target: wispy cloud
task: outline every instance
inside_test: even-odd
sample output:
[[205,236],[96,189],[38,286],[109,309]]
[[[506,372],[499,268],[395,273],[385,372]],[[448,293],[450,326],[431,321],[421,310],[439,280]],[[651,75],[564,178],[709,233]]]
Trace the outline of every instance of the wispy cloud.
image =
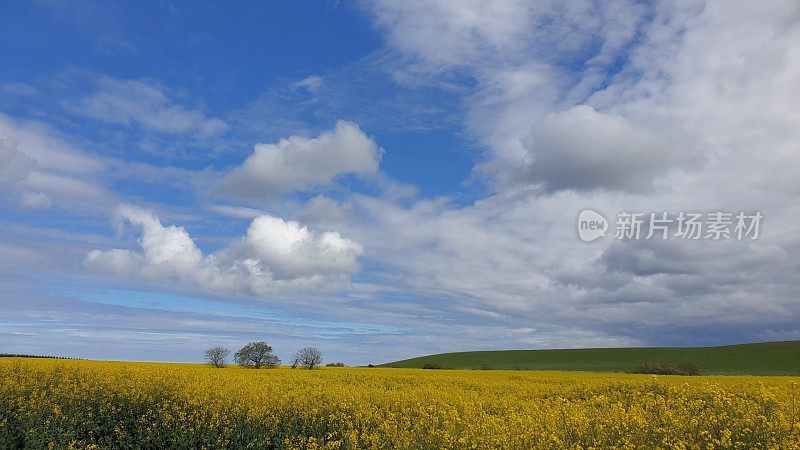
[[63,103],[70,111],[102,122],[127,126],[138,126],[153,132],[176,134],[196,134],[207,137],[224,133],[229,127],[227,123],[220,119],[208,116],[200,110],[185,107],[176,103],[170,99],[161,87],[141,80],[123,80],[99,76],[94,81],[94,91],[81,98]]

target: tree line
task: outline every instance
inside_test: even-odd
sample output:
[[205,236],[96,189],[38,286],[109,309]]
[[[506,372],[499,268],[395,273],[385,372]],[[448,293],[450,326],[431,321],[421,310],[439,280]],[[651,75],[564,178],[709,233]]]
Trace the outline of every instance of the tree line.
[[[281,362],[280,358],[274,354],[271,346],[263,341],[249,342],[234,353],[234,362],[244,367],[257,369],[278,367]],[[317,348],[310,346],[298,349],[292,354],[291,368],[302,367],[308,369],[313,369],[320,366],[323,360],[323,355]],[[224,368],[227,364],[227,359],[230,354],[230,349],[220,346],[215,346],[205,350],[204,355],[206,361],[215,368]],[[341,363],[335,363],[328,366],[345,366]]]
[[0,358],[8,357],[9,358],[33,358],[56,359],[82,359],[80,358],[69,357],[61,356],[54,356],[40,355],[18,354],[4,353],[0,353]]

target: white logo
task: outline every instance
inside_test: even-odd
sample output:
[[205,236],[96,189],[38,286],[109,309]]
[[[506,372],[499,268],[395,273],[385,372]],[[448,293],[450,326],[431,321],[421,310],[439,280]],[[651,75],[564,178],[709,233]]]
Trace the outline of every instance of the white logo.
[[608,231],[609,224],[605,217],[599,213],[590,209],[586,209],[581,211],[578,217],[578,235],[581,240],[585,242],[590,242],[605,236],[607,229]]

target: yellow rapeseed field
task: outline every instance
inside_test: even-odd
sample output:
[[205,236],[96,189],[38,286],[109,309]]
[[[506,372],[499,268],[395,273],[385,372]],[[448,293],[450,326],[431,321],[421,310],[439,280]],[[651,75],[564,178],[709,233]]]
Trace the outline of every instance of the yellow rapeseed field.
[[729,448],[800,449],[800,389],[797,377],[672,377],[644,375],[547,372],[420,370],[404,369],[328,368],[313,371],[285,368],[253,370],[232,367],[217,369],[199,365],[43,360],[7,358],[0,361],[0,448],[255,448],[408,449],[689,448],[696,449]]

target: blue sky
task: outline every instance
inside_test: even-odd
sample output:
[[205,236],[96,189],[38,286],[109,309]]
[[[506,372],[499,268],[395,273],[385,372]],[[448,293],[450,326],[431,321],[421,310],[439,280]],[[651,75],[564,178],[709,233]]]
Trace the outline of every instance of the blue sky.
[[[797,9],[790,1],[728,9],[715,2],[394,2],[240,2],[208,6],[189,2],[6,2],[0,8],[0,271],[0,351],[94,358],[196,361],[210,345],[239,346],[251,340],[269,340],[283,357],[302,345],[317,345],[329,359],[356,364],[377,363],[425,353],[474,349],[649,345],[704,345],[800,338],[797,272],[798,181],[793,170],[800,145],[796,100],[800,100]],[[588,244],[577,239],[575,218],[586,207],[612,218],[620,211],[761,211],[766,217],[758,241],[602,240]]]

